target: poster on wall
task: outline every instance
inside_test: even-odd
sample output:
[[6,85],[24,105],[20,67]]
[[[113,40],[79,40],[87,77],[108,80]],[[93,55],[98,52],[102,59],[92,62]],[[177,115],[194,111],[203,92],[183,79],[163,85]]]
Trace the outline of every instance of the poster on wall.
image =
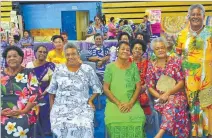
[[157,10],[147,10],[145,11],[145,15],[148,15],[150,23],[151,23],[152,31],[153,35],[155,35],[160,36],[161,26],[161,10],[159,9],[155,9]]

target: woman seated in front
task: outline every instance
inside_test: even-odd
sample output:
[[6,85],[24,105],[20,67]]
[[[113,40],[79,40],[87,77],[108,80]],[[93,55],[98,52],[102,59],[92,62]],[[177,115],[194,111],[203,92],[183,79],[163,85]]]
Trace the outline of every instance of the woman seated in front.
[[[93,102],[94,98],[101,92],[101,84],[97,76],[92,67],[81,62],[79,53],[76,47],[73,44],[67,43],[64,49],[64,52],[66,60],[66,64],[61,64],[56,67],[51,80],[50,84],[46,91],[50,94],[50,116],[51,128],[54,134],[59,138],[94,138],[93,129],[94,108],[95,109]],[[93,91],[93,95],[89,97],[89,87],[92,87]]]
[[149,63],[146,76],[146,83],[149,91],[152,96],[157,99],[154,107],[162,116],[162,121],[160,129],[155,138],[162,138],[165,132],[167,132],[175,137],[180,138],[188,138],[189,132],[189,121],[187,107],[187,100],[184,89],[184,75],[181,66],[181,60],[177,58],[167,56],[167,42],[163,38],[159,37],[152,40],[151,44],[151,48],[156,56],[156,60]]
[[105,122],[110,138],[145,138],[144,130],[144,126],[146,118],[142,109],[137,99],[141,89],[139,72],[137,66],[133,61],[132,64],[129,60],[130,54],[130,47],[128,42],[122,41],[118,43],[118,49],[117,53],[118,57],[116,61],[107,65],[104,76],[104,84],[103,88],[105,93],[108,98],[106,103],[105,116]]

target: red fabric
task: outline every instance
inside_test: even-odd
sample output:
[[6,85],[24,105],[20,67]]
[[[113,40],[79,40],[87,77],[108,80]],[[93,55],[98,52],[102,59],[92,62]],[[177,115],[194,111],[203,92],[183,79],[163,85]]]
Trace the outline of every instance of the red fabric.
[[[150,115],[151,113],[151,109],[149,103],[149,98],[146,92],[145,91],[144,89],[143,91],[141,91],[138,97],[138,100],[141,106],[144,111],[144,112],[146,115]],[[141,61],[137,63],[136,63],[140,74],[141,86],[144,86],[145,84],[145,78],[147,71],[148,64],[148,60],[143,60]],[[133,58],[131,56],[129,59],[130,62],[133,62]]]

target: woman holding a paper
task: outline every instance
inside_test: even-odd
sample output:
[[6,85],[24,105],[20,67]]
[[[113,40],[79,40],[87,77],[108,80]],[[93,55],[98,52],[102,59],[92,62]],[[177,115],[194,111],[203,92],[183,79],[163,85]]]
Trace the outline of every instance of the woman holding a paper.
[[186,95],[184,89],[184,77],[181,66],[181,60],[167,56],[167,43],[164,39],[159,37],[154,39],[151,43],[151,46],[157,59],[149,63],[147,71],[146,80],[146,84],[150,93],[157,99],[154,107],[162,116],[162,123],[160,129],[155,138],[162,138],[163,134],[167,132],[178,138],[187,138],[189,134],[189,121],[187,107],[187,102]]

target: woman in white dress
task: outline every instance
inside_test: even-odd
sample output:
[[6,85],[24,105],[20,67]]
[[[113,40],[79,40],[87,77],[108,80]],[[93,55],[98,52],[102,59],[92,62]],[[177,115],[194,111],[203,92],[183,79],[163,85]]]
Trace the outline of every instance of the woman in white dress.
[[[47,90],[50,95],[50,110],[51,110],[50,114],[51,128],[54,134],[59,138],[94,138],[93,128],[93,124],[94,114],[95,107],[93,103],[94,98],[99,94],[102,93],[102,87],[100,82],[97,76],[92,67],[81,62],[79,53],[76,47],[72,44],[69,43],[65,46],[64,51],[66,59],[66,63],[57,66],[54,71],[50,85]],[[89,97],[89,87],[93,88],[93,94]]]

